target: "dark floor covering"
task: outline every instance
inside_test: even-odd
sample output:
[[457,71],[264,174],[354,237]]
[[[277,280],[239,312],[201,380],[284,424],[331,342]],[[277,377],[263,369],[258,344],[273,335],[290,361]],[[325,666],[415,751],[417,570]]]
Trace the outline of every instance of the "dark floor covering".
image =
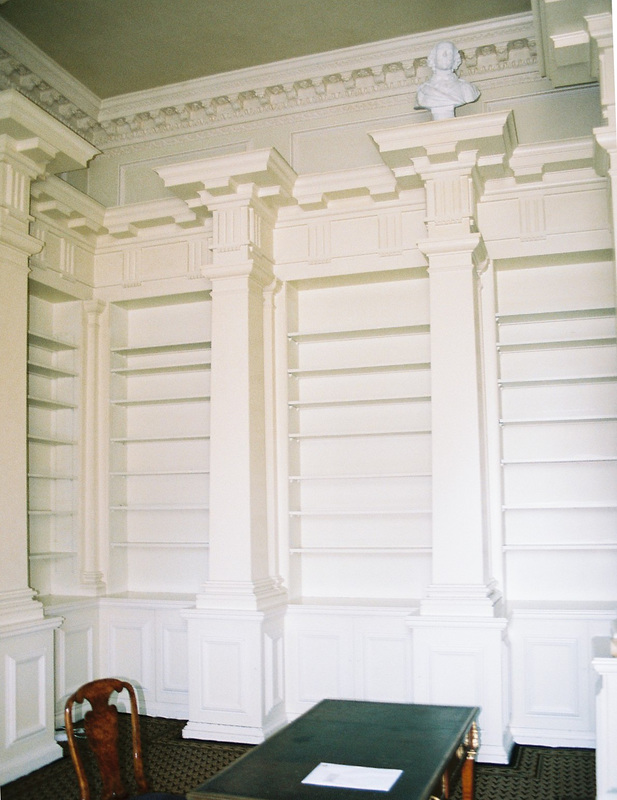
[[[587,749],[534,747],[515,745],[509,765],[476,764],[475,800],[595,800],[595,751]],[[182,731],[185,721],[143,717],[141,722],[144,756],[152,786],[156,790],[183,794],[199,785],[250,749],[250,745],[182,739]],[[15,781],[4,785],[1,790],[3,800],[79,800],[78,785],[70,758],[66,752],[64,757]],[[459,784],[453,788],[452,800],[461,800],[461,788]]]

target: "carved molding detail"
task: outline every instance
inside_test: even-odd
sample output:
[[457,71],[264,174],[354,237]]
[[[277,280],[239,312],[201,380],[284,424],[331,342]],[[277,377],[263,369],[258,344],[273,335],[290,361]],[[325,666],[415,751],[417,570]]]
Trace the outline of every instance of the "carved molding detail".
[[[404,94],[414,96],[418,85],[427,79],[430,73],[425,56],[354,69],[337,69],[340,65],[335,61],[327,65],[335,69],[321,76],[291,79],[287,82],[251,88],[238,85],[225,94],[156,107],[155,97],[151,101],[154,107],[145,109],[141,100],[141,110],[105,119],[96,118],[82,109],[4,49],[0,48],[0,90],[14,88],[97,148],[113,147],[158,137],[181,134],[225,125],[246,123],[252,119],[346,104],[371,95],[378,98]],[[531,25],[519,23],[504,30],[493,31],[493,35],[516,37],[494,43],[462,48],[461,76],[472,76],[476,82],[509,75],[520,77],[531,70],[536,71],[537,55],[535,40],[525,34]]]

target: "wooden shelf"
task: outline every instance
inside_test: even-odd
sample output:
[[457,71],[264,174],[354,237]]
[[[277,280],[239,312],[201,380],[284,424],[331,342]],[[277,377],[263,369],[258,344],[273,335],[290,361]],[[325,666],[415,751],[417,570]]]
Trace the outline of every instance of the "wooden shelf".
[[430,402],[430,396],[426,395],[422,396],[402,396],[374,398],[363,398],[332,400],[308,401],[292,400],[288,401],[289,407],[298,409],[307,408],[324,408],[383,405],[404,404],[411,404],[415,403]]
[[197,441],[201,440],[206,441],[210,439],[210,434],[194,434],[192,435],[174,435],[146,436],[124,437],[115,437],[111,439],[112,443],[124,444],[143,443],[166,442]]
[[32,473],[28,473],[28,478],[33,480],[58,481],[72,481],[77,480],[77,476],[73,475],[58,474],[46,473],[34,473],[30,472]]
[[55,517],[71,517],[75,514],[73,510],[42,509],[34,509],[30,508],[28,511],[28,516]]
[[[126,575],[121,591],[133,591],[131,573],[142,573],[140,589],[156,592],[175,590],[179,577],[169,572],[169,562],[182,550],[182,573],[188,587],[196,592],[205,578],[202,559],[194,556],[195,551],[206,550],[207,522],[209,511],[209,482],[204,476],[209,475],[208,450],[209,434],[207,417],[210,399],[211,341],[209,334],[210,298],[200,292],[180,298],[158,298],[157,302],[134,305],[112,304],[110,308],[111,348],[111,408],[110,533],[113,563],[121,566],[118,572]],[[131,566],[147,563],[147,576],[143,567]]]
[[72,378],[76,377],[78,373],[72,370],[61,368],[55,366],[28,360],[28,374],[41,376],[54,379],[61,378]]
[[209,510],[208,504],[190,503],[182,503],[178,504],[142,504],[110,505],[110,511],[117,512],[170,512],[193,510]]
[[128,549],[135,548],[158,549],[164,550],[167,549],[209,549],[209,544],[201,542],[170,541],[168,542],[155,542],[147,541],[139,542],[135,541],[129,542],[122,542],[114,541],[110,543],[112,548],[121,548]]
[[33,435],[28,435],[28,441],[31,443],[42,444],[55,447],[66,446],[73,446],[77,443],[73,440],[48,436],[31,434]]
[[312,369],[291,369],[287,372],[291,377],[298,378],[303,378],[344,376],[378,374],[397,372],[425,371],[430,369],[430,362],[420,362],[414,364],[407,363],[381,364],[347,367],[314,368]]
[[34,347],[47,350],[51,352],[60,352],[65,351],[76,350],[79,348],[74,343],[58,337],[52,336],[38,332],[29,331],[28,336],[28,344]]
[[209,362],[203,362],[180,363],[160,365],[142,366],[114,368],[110,371],[114,374],[127,376],[182,373],[189,372],[205,371],[210,370],[211,366]]
[[593,422],[608,422],[617,420],[617,415],[598,415],[596,416],[584,416],[556,418],[537,418],[523,419],[525,418],[500,419],[499,424],[503,426],[507,425],[518,426],[530,425],[533,426],[544,425],[575,424]]
[[209,470],[203,469],[187,470],[184,469],[180,470],[170,470],[148,471],[114,471],[110,472],[110,476],[115,477],[131,478],[134,477],[151,477],[174,476],[207,475],[211,474]]
[[422,546],[386,547],[356,546],[358,547],[306,547],[290,548],[290,553],[304,555],[334,555],[357,554],[388,555],[393,554],[404,555],[409,554],[413,555],[420,554],[426,554],[430,555],[432,552],[432,547]]
[[373,480],[385,480],[427,478],[431,477],[431,472],[414,472],[412,473],[382,473],[323,475],[291,475],[288,479],[293,482],[298,481],[350,481]]
[[52,410],[67,410],[76,409],[77,405],[74,403],[51,398],[40,397],[36,396],[28,396],[27,402],[30,407]]
[[515,506],[505,505],[501,508],[506,512],[550,511],[560,510],[577,511],[612,510],[617,510],[617,503],[596,503],[592,502],[586,503],[565,503],[540,503],[520,504]]
[[577,309],[558,311],[543,311],[523,313],[497,314],[496,316],[497,322],[501,325],[518,325],[528,323],[594,319],[615,317],[615,308],[611,307],[600,307],[602,308]]
[[327,439],[371,438],[398,436],[430,435],[431,430],[401,430],[385,431],[376,431],[328,433],[327,432],[319,433],[290,433],[288,437],[292,440]]
[[535,543],[504,545],[502,549],[506,552],[553,552],[557,551],[562,552],[572,551],[576,552],[595,551],[617,551],[617,543],[597,542],[584,542],[565,543],[560,543],[541,544]]
[[338,511],[328,510],[302,511],[289,511],[290,517],[378,517],[401,516],[425,516],[433,514],[430,509],[406,509],[404,510],[342,510]]
[[566,458],[523,459],[502,459],[501,463],[503,467],[518,465],[542,465],[565,464],[581,464],[596,463],[613,462],[617,461],[617,455],[615,456],[586,456]]
[[498,382],[499,387],[503,389],[512,388],[518,388],[530,386],[560,386],[586,384],[607,383],[612,383],[617,381],[617,373],[615,374],[603,374],[595,376],[567,377],[553,377],[522,379],[517,380],[515,379],[500,379]]
[[211,340],[202,340],[200,341],[192,341],[165,343],[136,346],[116,347],[112,348],[111,352],[125,357],[149,355],[176,354],[201,350],[211,350]]
[[304,332],[297,331],[288,334],[288,338],[292,341],[300,343],[332,342],[336,341],[355,340],[389,337],[398,337],[408,335],[428,334],[430,330],[429,324],[419,324],[415,325],[345,330],[312,331]]
[[123,406],[137,406],[160,405],[175,405],[187,403],[205,402],[211,400],[210,395],[190,395],[192,396],[163,397],[128,399],[116,399],[111,401],[112,405]]
[[[374,284],[328,287],[315,294],[301,289],[290,300],[291,317],[298,329],[288,333],[288,406],[290,556],[295,561],[290,573],[291,590],[309,596],[330,594],[340,581],[339,569],[316,562],[323,556],[358,560],[358,576],[374,574],[382,582],[377,558],[403,558],[412,571],[403,578],[403,570],[390,577],[401,593],[408,593],[415,578],[423,582],[432,548],[412,543],[430,541],[430,372],[430,326],[427,321],[403,325],[406,318],[428,316],[428,280],[391,281],[386,278],[375,294]],[[350,594],[363,595],[361,583]],[[300,587],[292,586],[297,574]],[[352,575],[344,577],[346,582],[355,581]]]
[[504,353],[511,352],[532,352],[546,350],[559,350],[609,346],[614,346],[617,341],[616,337],[600,337],[602,338],[574,339],[565,339],[550,341],[533,341],[513,343],[498,343],[497,347],[499,351]]
[[[42,594],[79,592],[79,570],[55,570],[55,562],[78,557],[74,545],[79,515],[79,501],[76,482],[79,478],[77,440],[80,435],[79,400],[80,339],[82,328],[82,303],[65,296],[60,303],[32,293],[29,298],[29,320],[33,328],[28,333],[28,435],[28,481],[29,485],[28,512],[32,588]],[[64,330],[75,334],[75,340],[64,334]]]
[[77,555],[75,551],[49,551],[40,553],[30,552],[29,556],[30,560],[51,560],[73,558]]

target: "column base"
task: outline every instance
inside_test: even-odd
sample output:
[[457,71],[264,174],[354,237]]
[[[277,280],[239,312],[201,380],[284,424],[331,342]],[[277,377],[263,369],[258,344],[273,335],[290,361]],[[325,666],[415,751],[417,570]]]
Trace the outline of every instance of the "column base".
[[475,585],[463,584],[435,584],[428,587],[425,596],[421,601],[419,613],[423,616],[497,617],[503,615],[503,599],[494,582],[486,585],[482,584]]
[[44,616],[44,609],[42,603],[35,599],[36,593],[31,589],[27,587],[21,590],[17,590],[6,592],[0,592],[0,630],[10,626],[28,624],[42,620]]
[[183,738],[246,744],[259,744],[286,724],[286,719],[282,719],[274,726],[250,727],[219,725],[212,723],[187,722],[182,732]]
[[214,610],[219,609],[243,611],[266,611],[287,602],[286,592],[282,587],[282,580],[278,578],[269,578],[262,581],[210,581],[204,585],[202,592],[196,596],[196,608]]
[[102,596],[106,594],[107,587],[105,582],[103,579],[103,573],[96,571],[98,572],[88,572],[82,573],[80,590],[82,595],[92,597]]
[[[277,606],[273,604],[273,595],[269,593],[265,610],[225,608],[223,603],[231,598],[238,602],[239,596],[233,592],[219,596],[216,608],[199,607],[181,612],[188,624],[189,680],[189,720],[184,733],[186,737],[253,743],[257,743],[286,723],[284,699],[284,614],[286,609],[285,596],[279,592]],[[214,605],[214,595],[208,598]]]
[[473,616],[459,616],[455,619],[435,616],[409,616],[408,621],[413,637],[414,702],[442,705],[478,706],[482,709],[479,717],[480,739],[479,761],[508,764],[513,741],[509,728],[509,710],[505,635],[508,621],[504,618],[483,619]]

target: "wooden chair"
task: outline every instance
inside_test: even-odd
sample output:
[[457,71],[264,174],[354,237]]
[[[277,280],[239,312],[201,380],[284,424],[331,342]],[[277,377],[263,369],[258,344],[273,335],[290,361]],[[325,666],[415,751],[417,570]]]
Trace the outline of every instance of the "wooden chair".
[[88,702],[91,707],[84,716],[85,737],[96,761],[102,782],[101,800],[123,800],[131,795],[123,779],[118,745],[119,735],[119,718],[117,706],[109,703],[111,696],[126,689],[130,699],[130,713],[133,769],[138,793],[132,796],[152,800],[184,800],[184,796],[151,791],[144,769],[136,695],[132,684],[112,677],[89,682],[82,686],[67,699],[65,707],[65,723],[69,750],[78,778],[81,800],[92,800],[87,772],[77,740],[73,717],[74,706]]

